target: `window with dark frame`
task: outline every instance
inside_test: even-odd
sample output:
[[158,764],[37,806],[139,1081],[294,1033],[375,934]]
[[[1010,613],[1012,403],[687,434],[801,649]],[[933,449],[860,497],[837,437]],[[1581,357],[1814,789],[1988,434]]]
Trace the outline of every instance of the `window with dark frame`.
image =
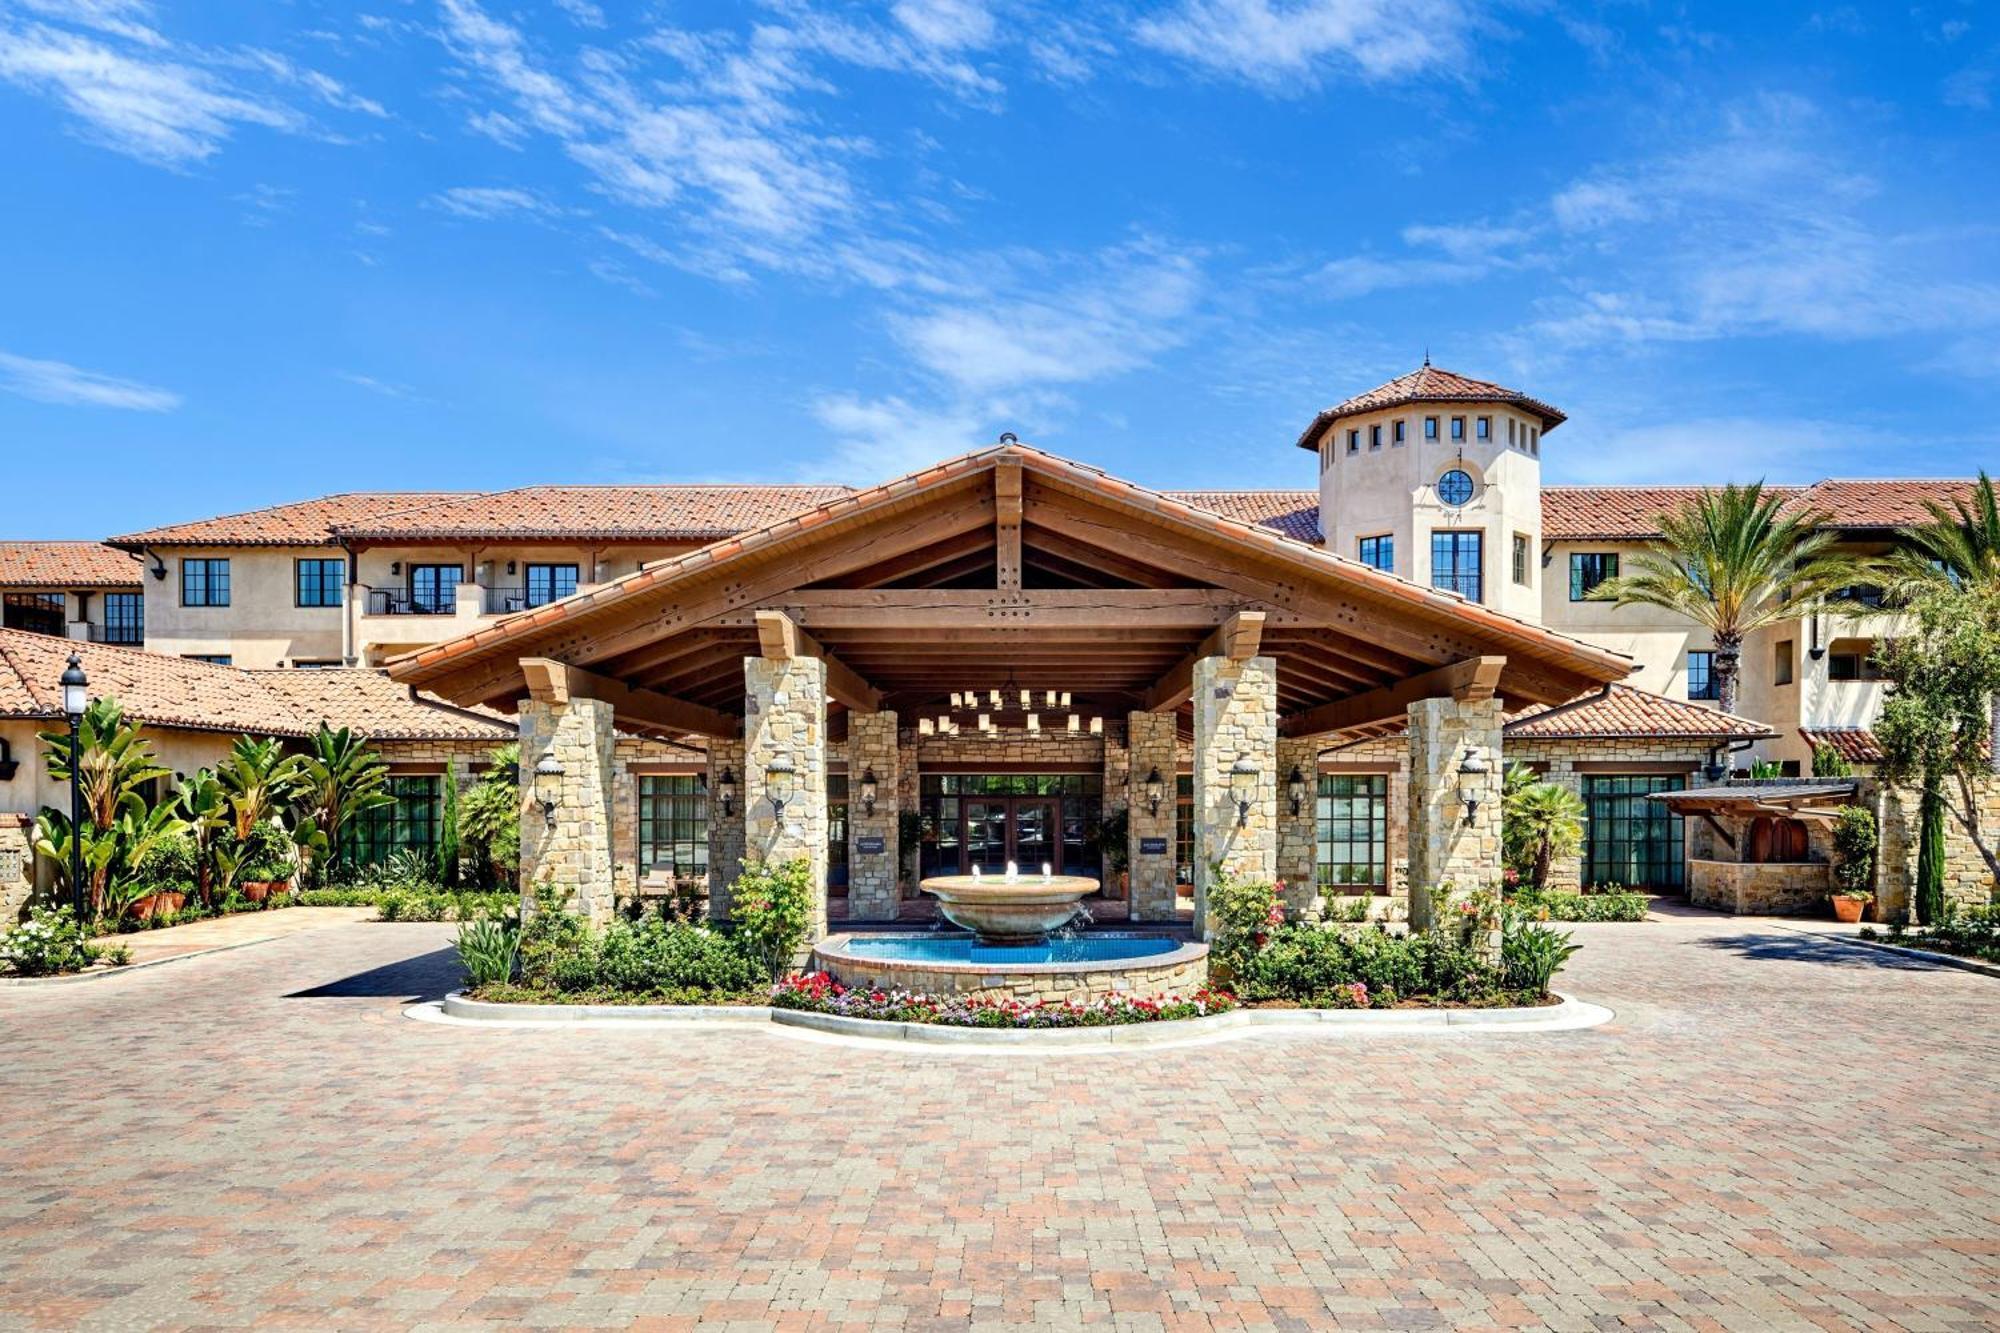
[[379,865],[403,850],[429,855],[435,851],[440,817],[442,775],[390,775],[383,789],[392,799],[391,803],[357,812],[343,824],[341,832],[341,861],[353,865]]
[[295,560],[295,605],[304,608],[323,608],[340,606],[344,600],[345,560],[340,558],[314,558]]
[[531,563],[525,566],[526,588],[526,605],[531,608],[545,605],[574,595],[577,589],[579,565],[573,564],[541,564]]
[[704,878],[708,867],[708,798],[703,778],[697,774],[641,774],[637,780],[638,818],[637,858],[641,877],[657,871],[681,878]]
[[1569,600],[1576,602],[1587,600],[1598,586],[1607,580],[1619,576],[1619,557],[1617,553],[1573,552],[1570,558],[1570,585]]
[[1774,649],[1773,684],[1781,686],[1793,683],[1794,675],[1795,641],[1788,639],[1777,642]]
[[1393,423],[1392,434],[1393,444],[1402,446],[1406,441],[1406,421],[1399,419]]
[[1528,537],[1522,534],[1514,534],[1512,538],[1512,576],[1514,584],[1525,587],[1531,586],[1533,565],[1531,544]]
[[64,593],[16,593],[4,594],[4,610],[0,610],[0,624],[7,628],[60,637],[66,635],[67,603]]
[[116,645],[141,645],[144,639],[143,593],[107,592],[104,597],[105,642]]
[[1319,777],[1316,807],[1316,880],[1322,890],[1347,889],[1373,893],[1387,891],[1388,781],[1386,774],[1343,775],[1325,773]]
[[233,656],[226,654],[181,654],[184,660],[219,666],[228,666],[233,665]]
[[1649,797],[1654,793],[1681,790],[1687,785],[1680,775],[1590,775],[1583,778],[1583,795],[1587,808],[1584,874],[1587,887],[1600,888],[1615,885],[1629,889],[1679,889],[1684,885],[1683,819]]
[[1450,433],[1450,439],[1457,441],[1465,440],[1466,418],[1462,416],[1455,416],[1451,418]]
[[1490,417],[1481,416],[1476,419],[1476,439],[1480,441],[1489,441],[1492,436],[1492,422]]
[[1719,684],[1714,671],[1714,652],[1710,650],[1690,650],[1687,655],[1687,697],[1692,701],[1714,701],[1719,699]]
[[1431,533],[1431,586],[1461,594],[1474,603],[1483,601],[1483,532],[1476,530],[1438,530]]
[[1394,535],[1379,535],[1360,538],[1357,544],[1357,557],[1362,563],[1375,569],[1394,573]]
[[457,590],[464,573],[461,565],[412,564],[406,567],[411,614],[455,614]]
[[1435,440],[1439,438],[1440,417],[1427,415],[1424,419],[1424,438],[1428,440]]
[[1369,426],[1370,438],[1369,446],[1371,450],[1379,450],[1382,446],[1383,440],[1381,424],[1377,423]]
[[181,605],[189,607],[218,607],[230,605],[230,561],[226,558],[184,558],[181,563]]
[[828,860],[827,883],[830,891],[838,890],[844,893],[850,884],[849,829],[849,779],[847,775],[830,773],[826,778],[828,820],[827,847]]
[[1350,455],[1359,452],[1360,440],[1360,432],[1358,428],[1350,428],[1348,432],[1347,451]]
[[1175,781],[1175,878],[1178,885],[1192,884],[1194,863],[1194,807],[1193,778],[1191,774],[1178,774]]

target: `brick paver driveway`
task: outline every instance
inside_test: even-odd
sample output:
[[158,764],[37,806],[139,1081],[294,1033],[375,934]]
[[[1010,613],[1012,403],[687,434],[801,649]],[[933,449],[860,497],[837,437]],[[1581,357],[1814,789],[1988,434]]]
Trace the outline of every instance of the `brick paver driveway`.
[[399,1008],[452,982],[445,927],[348,924],[90,985],[0,992],[0,1325],[387,1326],[874,1323],[1160,1327],[1991,1327],[2000,1321],[2000,1122],[1994,980],[1726,919],[1686,917],[1638,926],[1591,926],[1567,984],[1618,1009],[1612,1025],[1574,1034],[1368,1039],[1270,1035],[1202,1049],[1061,1057],[952,1056],[810,1044],[772,1032],[483,1030],[411,1022]]

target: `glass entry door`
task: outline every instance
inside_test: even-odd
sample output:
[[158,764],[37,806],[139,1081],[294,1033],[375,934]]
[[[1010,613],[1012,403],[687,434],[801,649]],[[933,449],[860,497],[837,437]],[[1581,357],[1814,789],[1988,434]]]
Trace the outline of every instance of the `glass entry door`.
[[1001,800],[967,800],[965,808],[965,873],[969,873],[976,867],[983,874],[999,874],[1004,872],[1008,856],[1009,801]]
[[1010,859],[1016,862],[1022,873],[1039,873],[1043,863],[1059,868],[1057,809],[1055,801],[1022,799],[1013,802],[1012,827],[1013,850]]
[[1042,864],[1058,865],[1058,805],[1054,800],[1021,798],[967,799],[964,808],[965,872],[977,867],[982,874],[1004,874],[1008,861],[1014,861],[1023,873],[1039,873]]

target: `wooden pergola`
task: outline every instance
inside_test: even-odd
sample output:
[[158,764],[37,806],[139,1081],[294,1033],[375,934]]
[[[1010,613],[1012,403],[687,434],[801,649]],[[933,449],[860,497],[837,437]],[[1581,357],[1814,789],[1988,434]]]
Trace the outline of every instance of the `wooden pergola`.
[[1104,714],[1187,712],[1197,661],[1210,656],[1275,659],[1282,735],[1306,736],[1396,722],[1413,701],[1436,696],[1556,705],[1629,674],[1629,660],[1252,525],[1213,514],[1030,447],[1008,444],[963,456],[392,661],[393,676],[461,704],[512,707],[527,693],[610,701],[622,728],[659,735],[742,736],[745,657],[816,657],[825,663],[828,698],[836,710],[922,712],[956,691],[1009,686],[1071,692],[1076,710]]

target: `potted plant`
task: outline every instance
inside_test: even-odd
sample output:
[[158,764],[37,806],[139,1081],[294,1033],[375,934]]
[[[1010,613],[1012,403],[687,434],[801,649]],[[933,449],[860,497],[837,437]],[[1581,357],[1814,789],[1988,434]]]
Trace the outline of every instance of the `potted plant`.
[[1874,897],[1872,891],[1862,888],[1843,888],[1836,893],[1831,900],[1836,920],[1845,923],[1857,923],[1861,921],[1865,910]]
[[146,887],[127,905],[126,912],[134,920],[145,921],[157,916],[169,916],[182,910],[196,875],[196,849],[192,837],[184,829],[156,842],[136,862],[133,873],[136,881]]
[[1834,872],[1836,891],[1831,901],[1836,919],[1844,923],[1857,923],[1874,897],[1872,886],[1878,835],[1874,813],[1865,806],[1851,805],[1840,808],[1832,832],[1836,862]]
[[253,903],[263,903],[288,891],[293,863],[293,850],[290,838],[276,820],[257,823],[242,848],[244,859],[239,875],[238,886],[244,898]]

